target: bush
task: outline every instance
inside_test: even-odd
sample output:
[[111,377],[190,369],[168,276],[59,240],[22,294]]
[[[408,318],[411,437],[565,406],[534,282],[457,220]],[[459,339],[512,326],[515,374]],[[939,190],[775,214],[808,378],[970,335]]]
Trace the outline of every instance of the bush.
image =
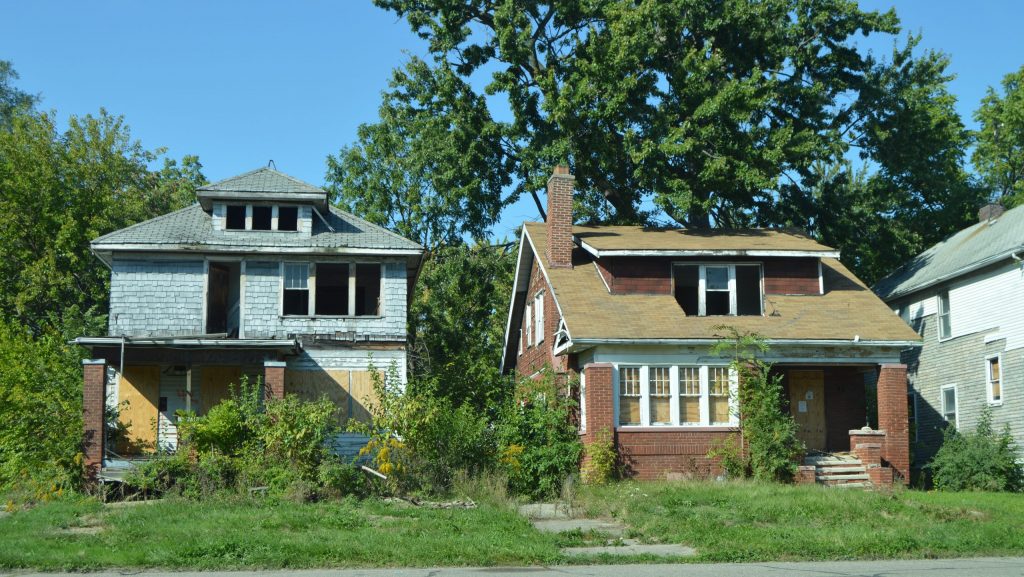
[[[731,367],[738,375],[738,405],[742,432],[740,440],[732,439],[709,452],[709,457],[722,457],[722,466],[731,476],[751,476],[759,480],[791,482],[796,472],[798,460],[806,449],[797,437],[798,427],[793,417],[785,408],[781,375],[771,375],[771,365],[756,358],[756,354],[766,352],[769,348],[757,334],[742,334],[732,327],[715,327],[730,333],[730,337],[715,345],[711,350],[716,354],[729,353],[732,357]],[[747,448],[745,455],[742,449],[744,442]]]
[[961,433],[951,426],[945,430],[943,444],[929,465],[935,487],[940,490],[957,491],[1021,491],[1024,487],[1024,471],[1018,460],[1019,456],[1008,425],[998,434],[992,429],[991,410],[987,408],[983,411],[975,432]]
[[559,391],[552,371],[546,367],[538,380],[523,378],[517,385],[514,401],[504,407],[495,426],[498,443],[497,469],[507,477],[510,491],[533,498],[542,498],[558,495],[566,479],[577,470],[582,449],[576,428],[569,417],[575,403]]
[[617,477],[617,456],[611,434],[607,429],[603,429],[596,434],[597,439],[584,448],[586,464],[582,471],[582,480],[585,484],[598,485],[607,484]]

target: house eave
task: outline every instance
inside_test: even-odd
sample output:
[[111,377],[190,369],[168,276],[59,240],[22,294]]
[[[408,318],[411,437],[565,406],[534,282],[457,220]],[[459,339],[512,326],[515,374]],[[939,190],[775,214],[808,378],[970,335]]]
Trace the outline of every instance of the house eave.
[[90,248],[98,257],[107,262],[105,257],[115,252],[199,253],[212,253],[250,255],[340,255],[395,256],[418,257],[424,253],[422,249],[367,248],[361,247],[322,247],[300,246],[276,246],[258,247],[208,243],[194,244],[146,243],[119,243],[115,244],[93,243]]
[[975,262],[969,265],[919,284],[896,290],[878,297],[887,302],[925,290],[1005,260],[1012,259],[1024,250],[1024,244],[1017,247]]
[[[693,346],[709,346],[722,342],[722,339],[704,338],[677,339],[671,338],[575,338],[567,351],[572,352],[599,345],[617,345],[640,346],[646,345]],[[922,346],[921,341],[907,340],[871,340],[849,339],[766,339],[765,343],[771,346],[810,346],[833,347],[849,346],[864,347],[894,347],[905,348]]]
[[583,249],[597,258],[616,257],[754,257],[787,257],[840,258],[840,250],[807,251],[762,249],[689,249],[685,250],[665,249],[644,249],[640,250],[628,249],[597,249],[578,237],[574,237]]
[[196,193],[200,204],[204,210],[211,210],[215,202],[228,202],[252,204],[270,203],[301,204],[312,204],[326,211],[328,205],[326,193],[304,192],[285,192],[233,191],[201,190]]
[[68,343],[88,347],[119,347],[123,345],[129,347],[207,349],[257,349],[287,351],[298,351],[300,347],[298,340],[294,339],[231,339],[175,337],[77,337]]

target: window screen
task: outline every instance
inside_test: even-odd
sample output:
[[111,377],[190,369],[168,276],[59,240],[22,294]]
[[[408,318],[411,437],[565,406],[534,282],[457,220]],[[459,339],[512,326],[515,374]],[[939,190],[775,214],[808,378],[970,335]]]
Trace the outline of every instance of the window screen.
[[761,277],[760,266],[736,265],[735,271],[737,315],[762,315]]
[[297,231],[298,207],[280,206],[282,207],[278,207],[278,230],[283,231]]
[[687,316],[697,316],[699,312],[699,265],[677,265],[673,269],[675,288],[675,298]]
[[315,310],[317,315],[348,315],[349,264],[337,264],[319,263],[316,270],[316,305]]
[[228,205],[226,208],[226,222],[225,227],[229,230],[245,230],[246,212],[246,207],[243,205]]
[[308,269],[309,265],[305,263],[284,263],[283,315],[309,315]]
[[252,206],[252,230],[271,230],[272,220],[272,207],[268,206]]

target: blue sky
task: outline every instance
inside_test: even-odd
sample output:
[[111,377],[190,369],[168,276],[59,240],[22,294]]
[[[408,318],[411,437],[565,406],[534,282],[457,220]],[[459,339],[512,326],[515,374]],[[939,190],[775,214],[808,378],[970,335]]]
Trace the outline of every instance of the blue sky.
[[[125,117],[134,134],[147,148],[166,147],[171,158],[198,153],[208,179],[219,180],[264,165],[272,158],[280,170],[315,184],[323,184],[326,156],[354,141],[358,124],[375,121],[381,91],[386,88],[390,70],[426,48],[403,21],[367,2],[314,0],[282,2],[183,1],[179,2],[134,1],[74,2],[0,0],[0,59],[11,60],[21,76],[18,87],[42,95],[42,108],[56,110],[62,118],[94,112],[101,107]],[[951,72],[958,76],[951,85],[966,123],[988,87],[998,85],[1003,75],[1024,65],[1023,4],[1018,1],[904,0],[895,4],[906,31],[923,34],[922,48],[942,50],[952,56]],[[532,202],[526,199],[508,209],[493,233],[499,237],[509,235],[522,220],[538,218]],[[891,48],[891,39],[859,40],[863,46],[884,54]],[[894,5],[893,0],[862,0],[861,7],[884,10]]]

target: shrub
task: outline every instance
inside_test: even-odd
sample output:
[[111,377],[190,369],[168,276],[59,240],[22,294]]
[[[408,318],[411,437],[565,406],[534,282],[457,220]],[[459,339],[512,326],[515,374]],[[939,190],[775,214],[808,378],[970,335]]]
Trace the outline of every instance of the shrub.
[[336,458],[329,458],[320,463],[317,472],[317,483],[325,497],[338,498],[350,495],[360,497],[365,496],[370,491],[364,474],[357,466],[350,463],[344,463]]
[[558,495],[565,480],[577,470],[582,449],[576,428],[569,417],[574,402],[558,390],[552,370],[545,368],[538,379],[523,378],[517,385],[514,401],[504,407],[495,426],[499,449],[497,466],[500,472],[507,476],[510,491],[533,498],[540,498]]
[[181,440],[200,452],[216,450],[225,455],[236,456],[243,451],[245,443],[252,438],[256,429],[260,427],[262,416],[262,405],[260,397],[260,380],[250,384],[248,376],[242,375],[237,388],[231,387],[231,396],[215,405],[202,417],[197,417],[193,414],[185,414],[183,418],[179,418],[178,429]]
[[[731,368],[738,374],[738,407],[742,433],[738,441],[730,441],[712,450],[709,455],[723,458],[722,465],[730,475],[752,476],[756,479],[772,481],[791,481],[796,472],[797,462],[806,449],[797,437],[798,427],[793,417],[785,408],[781,375],[771,375],[771,365],[757,358],[755,354],[767,352],[768,348],[763,339],[756,334],[742,333],[731,327],[720,326],[715,328],[729,332],[730,338],[721,341],[712,348],[714,354],[728,354],[732,355]],[[742,447],[746,444],[745,457]]]
[[617,477],[617,456],[611,434],[607,429],[603,429],[596,434],[596,440],[584,447],[586,465],[582,471],[582,480],[585,484],[598,485],[607,484]]
[[986,491],[1021,491],[1024,487],[1024,471],[1018,460],[1019,456],[1008,425],[999,434],[994,431],[991,420],[991,412],[987,407],[982,413],[975,431],[963,433],[950,426],[945,430],[943,444],[929,465],[935,486],[938,490],[961,491],[977,490]]

